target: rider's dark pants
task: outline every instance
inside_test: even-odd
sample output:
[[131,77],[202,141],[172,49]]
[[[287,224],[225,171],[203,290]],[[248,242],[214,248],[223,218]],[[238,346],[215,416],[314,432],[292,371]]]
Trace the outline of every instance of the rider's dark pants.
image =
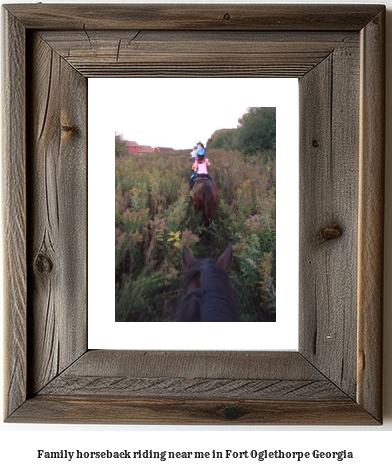
[[210,175],[208,174],[199,174],[195,172],[194,171],[191,175],[189,183],[189,186],[192,187],[196,178],[198,177],[207,176],[212,182],[212,179]]

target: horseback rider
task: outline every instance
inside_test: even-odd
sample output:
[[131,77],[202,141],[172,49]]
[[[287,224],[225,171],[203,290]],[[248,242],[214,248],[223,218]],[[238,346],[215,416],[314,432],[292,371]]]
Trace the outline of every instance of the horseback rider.
[[197,154],[198,146],[195,145],[193,148],[193,151],[190,153],[191,157],[188,161],[194,163],[197,157]]
[[212,181],[212,179],[208,172],[208,166],[210,166],[210,162],[205,155],[205,149],[200,147],[197,152],[197,158],[192,166],[193,171],[190,178],[189,185],[189,189],[192,189],[195,180],[199,177],[206,177]]

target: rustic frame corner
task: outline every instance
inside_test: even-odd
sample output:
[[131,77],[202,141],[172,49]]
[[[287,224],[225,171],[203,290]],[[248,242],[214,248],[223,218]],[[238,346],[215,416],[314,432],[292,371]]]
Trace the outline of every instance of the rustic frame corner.
[[[4,53],[3,57],[4,101],[3,185],[4,190],[6,371],[5,420],[9,422],[83,423],[369,425],[382,423],[382,328],[384,139],[385,127],[385,5],[20,5],[3,6]],[[90,351],[87,346],[87,77],[298,77],[300,94],[300,330],[298,352]],[[195,56],[200,66],[193,66]]]

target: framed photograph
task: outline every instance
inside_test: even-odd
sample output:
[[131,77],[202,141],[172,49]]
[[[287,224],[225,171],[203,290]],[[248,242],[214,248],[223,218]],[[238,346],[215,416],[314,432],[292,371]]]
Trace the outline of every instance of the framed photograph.
[[[244,96],[247,83],[271,89],[266,81],[241,78],[232,81],[228,78],[198,79],[185,78],[147,79],[104,79],[98,83],[108,95],[115,96],[113,111],[105,114],[119,119],[117,129],[138,140],[127,140],[123,134],[115,134],[117,153],[111,174],[115,189],[115,206],[111,214],[115,213],[115,274],[108,286],[115,280],[115,321],[121,322],[276,322],[276,106],[260,106],[262,92],[254,92],[253,101],[257,98],[259,107],[250,107]],[[107,162],[107,154],[97,149],[90,162],[89,170],[102,167],[97,161]],[[243,106],[235,106],[235,99],[226,105],[225,97],[237,85]],[[184,272],[190,280],[187,292],[181,289]],[[95,235],[99,235],[103,219],[98,211],[98,225]],[[95,180],[100,190],[105,179],[105,175]],[[296,150],[286,158],[297,163]],[[113,188],[106,186],[112,194],[105,198],[113,203]],[[186,268],[196,265],[197,271]],[[293,96],[298,96],[294,87]]]
[[[4,143],[5,314],[6,318],[5,421],[27,423],[218,424],[375,425],[382,423],[382,320],[385,97],[385,5],[20,5],[3,5],[4,29],[3,89]],[[298,350],[114,350],[89,347],[87,318],[89,311],[87,286],[88,270],[88,182],[87,178],[88,78],[298,78],[299,95],[299,228],[292,231],[299,234],[299,304],[292,307],[292,317],[299,320]]]

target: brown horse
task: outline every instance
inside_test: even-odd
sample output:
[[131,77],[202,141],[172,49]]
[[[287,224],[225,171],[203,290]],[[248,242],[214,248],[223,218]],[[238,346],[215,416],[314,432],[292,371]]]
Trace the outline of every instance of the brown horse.
[[177,314],[176,322],[240,322],[237,312],[233,289],[227,273],[230,269],[233,256],[231,244],[229,244],[216,263],[211,259],[202,260],[200,261],[194,258],[192,254],[185,245],[183,249],[183,262],[187,270],[183,283],[186,293],[180,304]]
[[203,210],[203,223],[205,228],[209,227],[211,223],[217,199],[217,190],[215,185],[213,181],[209,179],[205,176],[200,177],[196,178],[193,188],[193,195],[194,209],[197,211]]

